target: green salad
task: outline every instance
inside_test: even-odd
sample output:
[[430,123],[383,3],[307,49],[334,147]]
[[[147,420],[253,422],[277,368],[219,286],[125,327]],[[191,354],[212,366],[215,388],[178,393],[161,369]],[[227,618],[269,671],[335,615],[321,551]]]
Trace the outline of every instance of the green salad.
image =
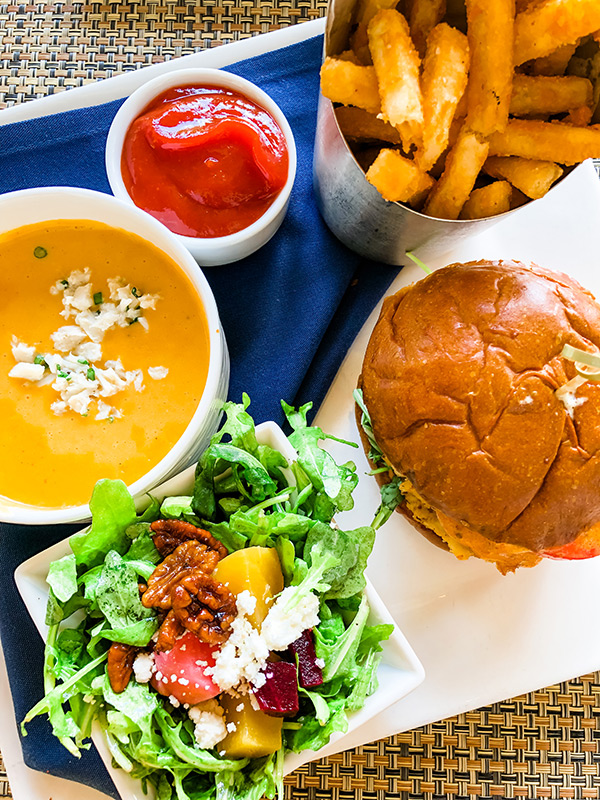
[[370,526],[344,532],[333,522],[334,514],[353,508],[352,494],[358,480],[353,462],[340,465],[319,445],[327,437],[320,428],[306,424],[310,403],[297,410],[281,403],[293,432],[288,438],[298,457],[290,464],[279,451],[258,442],[246,395],[242,404],[226,403],[224,422],[197,464],[193,494],[150,501],[140,514],[122,481],[100,480],[90,500],[92,526],[70,538],[71,553],[50,565],[44,676],[46,694],[28,713],[22,726],[38,715],[47,714],[55,735],[76,756],[87,746],[93,722],[101,725],[115,765],[154,789],[158,800],[223,800],[283,796],[283,758],[286,752],[321,749],[335,732],[347,730],[347,713],[358,710],[377,686],[376,673],[384,640],[392,633],[393,625],[369,625],[364,573],[376,531]]

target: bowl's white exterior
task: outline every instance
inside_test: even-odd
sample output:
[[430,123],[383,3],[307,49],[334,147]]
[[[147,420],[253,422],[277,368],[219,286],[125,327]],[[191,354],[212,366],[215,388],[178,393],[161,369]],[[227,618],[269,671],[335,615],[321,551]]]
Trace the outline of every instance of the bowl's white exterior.
[[[136,234],[153,244],[173,259],[188,277],[199,295],[205,310],[208,325],[210,356],[206,386],[199,404],[186,430],[167,455],[147,473],[128,487],[134,496],[140,496],[183,469],[197,459],[218,425],[222,405],[227,395],[229,379],[229,361],[227,348],[214,297],[206,279],[197,264],[180,242],[161,224],[144,212],[109,195],[85,189],[66,187],[51,187],[24,190],[0,196],[0,235],[23,226],[46,221],[71,219],[98,221]],[[52,509],[18,503],[0,497],[0,521],[23,524],[49,524],[87,520],[90,514],[88,505]]]
[[106,143],[105,162],[109,182],[114,195],[124,201],[134,205],[124,183],[121,171],[121,157],[125,136],[131,124],[147,107],[153,99],[172,88],[180,86],[219,86],[241,93],[261,106],[271,114],[284,133],[288,150],[289,164],[287,181],[279,194],[264,214],[250,226],[236,233],[221,237],[207,238],[192,237],[173,234],[192,254],[202,266],[216,266],[237,261],[253,253],[269,241],[281,224],[286,213],[295,176],[297,160],[295,142],[289,123],[280,108],[264,91],[245,79],[220,69],[195,68],[173,71],[149,81],[133,92],[120,108],[112,122]]

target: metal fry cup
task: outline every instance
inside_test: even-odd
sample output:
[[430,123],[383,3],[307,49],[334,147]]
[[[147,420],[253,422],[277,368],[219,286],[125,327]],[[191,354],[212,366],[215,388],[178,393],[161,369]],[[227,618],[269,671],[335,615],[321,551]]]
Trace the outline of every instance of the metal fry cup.
[[[318,207],[327,225],[339,240],[362,256],[389,264],[402,265],[406,263],[405,252],[418,248],[421,258],[440,257],[450,250],[461,240],[492,226],[519,208],[492,217],[473,220],[449,220],[430,217],[399,203],[386,201],[367,180],[340,130],[332,103],[321,95],[319,101],[313,169],[314,188]],[[349,48],[349,43],[355,0],[329,0],[324,56],[334,56]]]

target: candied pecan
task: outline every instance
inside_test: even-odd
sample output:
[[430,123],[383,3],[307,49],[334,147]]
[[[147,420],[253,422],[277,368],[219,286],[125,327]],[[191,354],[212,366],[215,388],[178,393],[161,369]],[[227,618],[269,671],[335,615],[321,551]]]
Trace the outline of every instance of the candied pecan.
[[164,651],[172,649],[176,640],[185,630],[181,622],[175,615],[171,609],[164,619],[158,631],[157,641],[156,639],[155,649],[159,651]]
[[107,672],[111,687],[116,694],[120,693],[124,691],[128,684],[132,674],[134,661],[139,648],[133,646],[114,642],[108,651]]
[[228,552],[224,545],[205,530],[184,521],[171,519],[153,521],[150,527],[153,532],[153,541],[160,554],[164,557],[169,555],[182,543],[189,540],[199,541],[218,553],[220,558],[227,556]]
[[213,572],[219,560],[219,555],[215,550],[209,549],[206,545],[195,540],[188,540],[179,546],[159,564],[149,578],[147,583],[148,587],[141,597],[142,603],[146,608],[156,607],[166,610],[172,607],[171,595],[172,591],[188,573],[195,569],[205,574],[209,574]]
[[223,584],[219,583],[198,570],[193,570],[190,574],[185,576],[173,590],[172,599],[174,614],[184,627],[193,632],[202,640],[210,644],[219,644],[225,641],[230,634],[231,625],[237,614],[235,597]]

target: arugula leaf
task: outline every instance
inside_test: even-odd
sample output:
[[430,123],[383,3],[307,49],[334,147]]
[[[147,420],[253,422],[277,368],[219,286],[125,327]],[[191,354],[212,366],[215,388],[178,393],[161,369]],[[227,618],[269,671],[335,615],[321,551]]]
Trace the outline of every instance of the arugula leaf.
[[207,751],[185,744],[181,736],[182,722],[176,723],[164,706],[158,706],[155,712],[157,722],[165,741],[177,756],[191,766],[209,772],[234,771],[243,769],[248,763],[248,759],[241,759],[237,760],[217,758]]
[[328,701],[329,717],[325,725],[321,725],[316,716],[310,715],[304,715],[298,718],[301,726],[298,730],[285,730],[285,745],[294,752],[300,752],[306,749],[317,750],[327,744],[332,734],[336,731],[346,732],[348,725],[345,709],[345,697],[341,696]]
[[135,504],[123,481],[106,479],[96,482],[89,505],[92,515],[92,524],[90,528],[71,537],[69,541],[76,558],[77,566],[85,565],[89,568],[101,563],[110,549],[123,554],[129,546],[129,540],[125,532],[128,526],[136,520]]
[[50,564],[46,581],[51,588],[57,600],[65,604],[77,591],[77,568],[74,554],[70,553],[62,558]]
[[211,445],[206,452],[207,459],[221,459],[232,465],[239,465],[242,477],[251,489],[249,496],[257,500],[263,500],[268,494],[277,492],[277,486],[262,463],[252,454],[233,445],[220,443]]
[[[354,464],[350,463],[338,466],[332,456],[319,446],[319,441],[332,439],[357,448],[355,443],[345,441],[324,433],[321,428],[307,425],[307,413],[312,407],[312,403],[308,403],[296,410],[285,402],[281,401],[282,408],[294,432],[288,437],[298,454],[298,462],[315,487],[323,492],[333,503],[330,520],[336,507],[340,510],[349,510],[353,508],[352,493],[358,482]],[[325,515],[320,515],[318,519],[325,519]]]
[[226,402],[223,407],[226,419],[218,433],[213,439],[212,442],[222,441],[224,436],[229,435],[234,446],[240,448],[253,455],[258,457],[258,443],[256,437],[254,420],[246,410],[250,404],[250,399],[245,392],[242,396],[242,404],[237,404],[233,402]]
[[404,502],[404,496],[399,487],[403,479],[396,475],[391,481],[385,484],[380,487],[381,503],[376,512],[372,525],[374,530],[379,529],[390,517],[397,507]]
[[354,677],[359,671],[356,661],[356,657],[369,612],[366,596],[363,596],[362,602],[352,622],[340,636],[333,642],[328,641],[322,636],[319,625],[313,631],[316,655],[324,660],[323,679],[326,682],[336,677]]
[[[399,488],[403,478],[395,475],[388,483],[380,486],[381,502],[375,514],[372,526],[374,530],[378,530],[390,517],[397,507],[404,502],[404,496]],[[353,393],[354,400],[361,410],[360,424],[370,444],[368,456],[371,462],[381,467],[378,471],[389,465],[375,438],[371,418],[365,403],[362,389],[356,388]]]
[[25,725],[41,713],[48,713],[49,709],[59,700],[61,701],[67,694],[69,690],[106,660],[108,656],[108,651],[101,655],[87,664],[79,670],[70,678],[64,682],[56,686],[41,699],[26,715],[21,724],[21,732],[23,736],[27,735]]
[[110,551],[107,555],[100,576],[96,585],[96,601],[110,626],[110,631],[102,634],[109,639],[137,646],[145,646],[151,638],[158,626],[158,620],[154,610],[145,608],[142,604],[139,595],[137,573],[132,564],[115,551]]

